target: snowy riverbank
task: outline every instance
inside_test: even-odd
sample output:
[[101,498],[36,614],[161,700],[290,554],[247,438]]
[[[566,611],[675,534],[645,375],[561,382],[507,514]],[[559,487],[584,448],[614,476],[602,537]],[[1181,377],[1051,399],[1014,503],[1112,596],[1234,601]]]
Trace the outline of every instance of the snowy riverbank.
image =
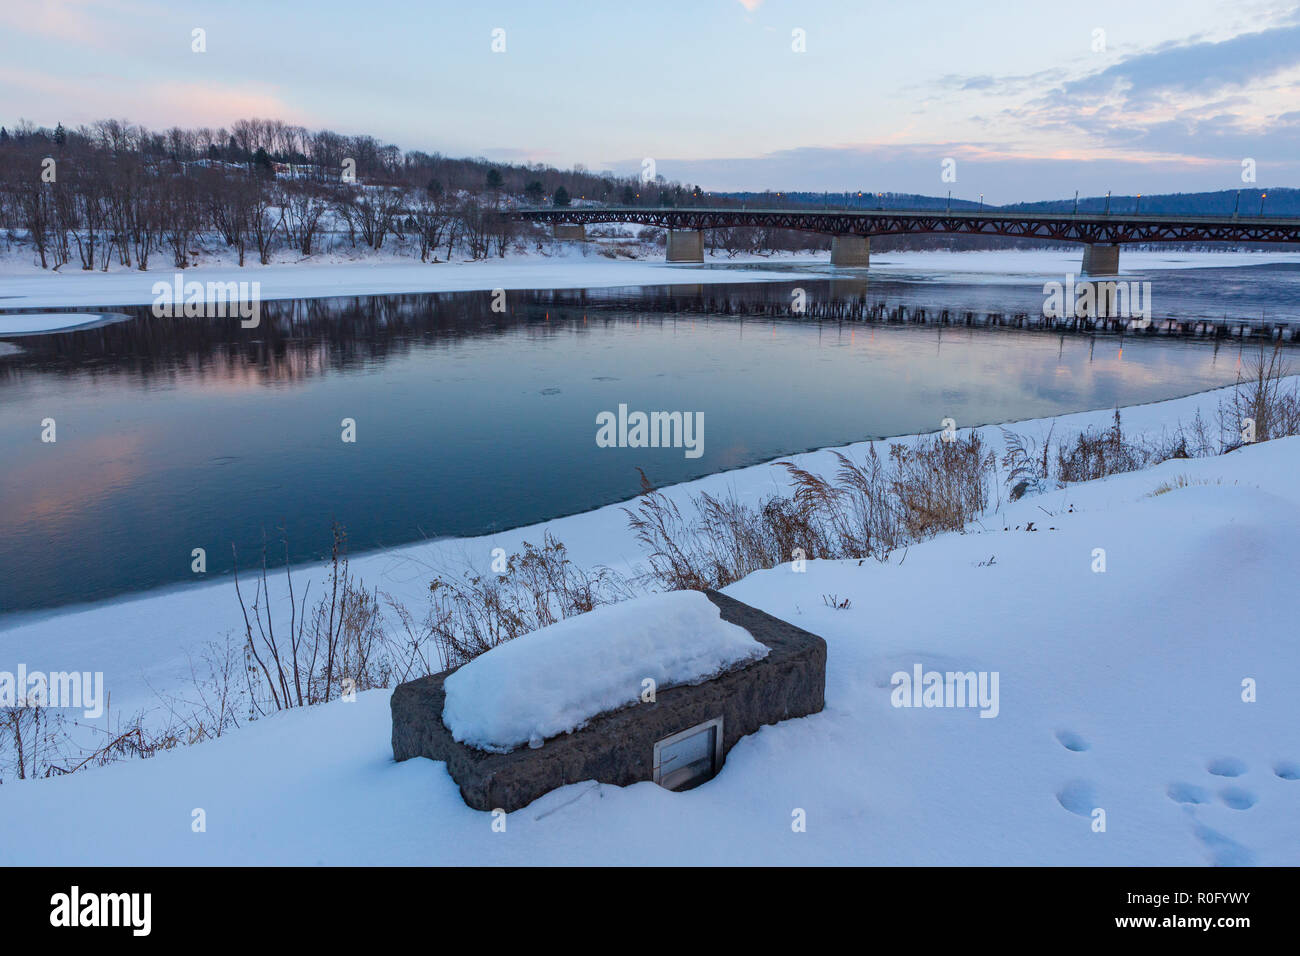
[[[218,741],[58,779],[0,787],[2,863],[445,863],[1300,864],[1300,669],[1289,591],[1300,554],[1300,494],[1292,478],[1300,464],[1300,439],[1290,437],[1216,457],[1182,460],[1001,505],[967,530],[915,545],[889,562],[811,562],[801,575],[787,565],[751,575],[726,591],[826,638],[829,648],[825,712],[765,729],[738,744],[718,779],[690,793],[671,794],[645,782],[626,789],[577,783],[510,815],[506,835],[492,832],[490,816],[466,809],[444,768],[429,761],[391,762],[387,691],[257,722]],[[115,702],[181,676],[184,647],[235,625],[239,609],[228,581],[53,615],[0,632],[4,659],[36,666],[107,670]],[[355,559],[353,570],[408,599],[419,596],[430,564],[455,555],[486,562],[491,548],[538,540],[547,529],[569,545],[575,562],[626,568],[639,559],[620,510],[612,507],[489,538],[421,545]],[[999,673],[998,717],[982,720],[976,710],[892,707],[891,674],[921,668]],[[1220,395],[1212,393],[1124,411],[1125,430],[1156,432],[1214,408]],[[751,498],[779,479],[776,468],[757,466],[670,489],[671,496],[730,487]],[[1109,421],[1102,410],[1056,419],[1056,435]],[[830,453],[796,456],[804,467],[827,470]],[[206,811],[207,833],[190,832],[193,809]],[[1017,431],[1041,436],[1051,422],[1021,423]],[[807,833],[791,832],[794,810],[806,811]],[[1257,682],[1257,701],[1243,702],[1243,681]],[[1094,572],[1097,547],[1106,551],[1106,572]]]
[[[650,258],[635,260],[605,258],[593,245],[559,244],[552,255],[513,255],[508,258],[423,264],[409,255],[378,254],[357,258],[329,254],[302,261],[278,261],[266,266],[215,261],[183,271],[186,283],[259,282],[261,300],[507,289],[609,288],[613,287],[791,280],[802,274],[826,278],[842,273],[830,267],[828,254],[814,255],[710,257],[703,266],[664,263],[661,253],[646,252]],[[38,269],[22,258],[0,258],[0,310],[39,308],[56,309],[148,305],[154,301],[153,283],[172,280],[177,271],[161,260],[146,273],[117,267],[107,272],[86,272],[69,265],[56,272]],[[954,282],[987,281],[1038,284],[1080,272],[1079,250],[1073,246],[1049,250],[953,252],[881,252],[873,254],[870,274]],[[1300,264],[1300,253],[1282,250],[1267,253],[1199,252],[1124,252],[1120,267],[1125,274],[1158,269],[1225,268],[1277,263]],[[0,333],[7,319],[0,313]]]

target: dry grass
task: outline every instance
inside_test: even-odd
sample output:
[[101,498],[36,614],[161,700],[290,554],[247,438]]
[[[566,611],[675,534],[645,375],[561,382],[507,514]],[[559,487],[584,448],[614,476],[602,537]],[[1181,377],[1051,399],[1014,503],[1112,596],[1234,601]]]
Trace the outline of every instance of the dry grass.
[[332,555],[324,593],[307,614],[308,587],[296,601],[287,543],[282,540],[287,594],[288,630],[277,635],[268,582],[267,549],[264,542],[253,597],[246,603],[240,584],[237,563],[234,582],[245,625],[245,651],[250,718],[267,712],[326,702],[336,697],[388,685],[392,672],[385,652],[385,623],[377,591],[370,590],[349,572],[346,531],[336,522],[333,527]]
[[1053,442],[1054,427],[1042,441],[1003,428],[1004,450],[1001,463],[1006,473],[1010,500],[1015,501],[1025,494],[1141,469],[1172,459],[1186,459],[1220,454],[1225,448],[1210,433],[1210,429],[1199,410],[1190,425],[1178,427],[1155,436],[1130,437],[1124,432],[1121,413],[1116,408],[1111,426],[1103,429],[1089,428],[1075,434],[1072,439]]
[[910,446],[891,444],[890,451],[892,470],[889,488],[900,507],[899,522],[908,540],[915,541],[949,531],[960,530],[987,507],[990,488],[993,478],[994,457],[977,433],[965,439],[919,441]]
[[504,642],[629,595],[607,569],[588,572],[576,567],[569,559],[564,545],[547,533],[540,548],[524,541],[523,550],[509,556],[501,573],[481,573],[473,569],[436,576],[430,586],[431,609],[423,628],[406,627],[411,658],[431,663],[430,656],[420,649],[426,638],[436,651],[440,670],[456,667]]
[[1280,344],[1268,350],[1262,342],[1258,351],[1239,373],[1236,387],[1229,402],[1220,408],[1220,421],[1226,451],[1245,443],[1244,433],[1247,420],[1253,421],[1255,442],[1300,434],[1300,398],[1294,385],[1288,388],[1283,381],[1295,372],[1281,351]]
[[772,494],[751,506],[733,498],[700,494],[689,499],[686,517],[676,503],[651,487],[643,474],[643,493],[635,509],[626,509],[629,525],[647,553],[650,583],[669,589],[719,588],[758,570],[796,559],[871,557],[884,560],[898,547],[944,531],[958,530],[987,507],[995,460],[978,435],[949,442],[936,438],[891,444],[887,464],[872,446],[861,463],[835,451],[837,470],[828,478],[786,461],[778,462],[792,483],[790,494]]
[[1122,427],[1120,411],[1116,409],[1111,427],[1103,430],[1087,429],[1076,436],[1073,443],[1058,446],[1056,477],[1060,482],[1069,483],[1093,480],[1110,475],[1137,470],[1147,464],[1147,456],[1141,447],[1125,439]]
[[1172,491],[1195,486],[1210,486],[1223,484],[1221,479],[1210,480],[1206,479],[1196,479],[1184,474],[1176,476],[1172,479],[1162,482],[1146,496],[1154,497],[1166,494]]

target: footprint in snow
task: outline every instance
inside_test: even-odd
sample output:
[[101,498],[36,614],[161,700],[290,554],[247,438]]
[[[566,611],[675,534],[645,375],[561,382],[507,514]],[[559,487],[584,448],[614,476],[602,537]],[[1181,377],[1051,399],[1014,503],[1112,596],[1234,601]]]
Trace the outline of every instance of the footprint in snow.
[[1300,763],[1288,761],[1281,761],[1274,765],[1274,772],[1276,776],[1282,779],[1291,781],[1300,780]]
[[1083,780],[1074,780],[1063,785],[1056,795],[1057,800],[1063,808],[1072,813],[1082,816],[1089,816],[1098,805],[1095,786],[1091,783]]
[[1073,752],[1083,752],[1090,749],[1090,745],[1082,736],[1070,731],[1063,730],[1057,732],[1055,736],[1059,743],[1066,749]]
[[1244,762],[1234,757],[1220,757],[1210,761],[1207,766],[1207,771],[1212,775],[1227,777],[1237,777],[1245,773],[1247,768]]
[[1258,798],[1252,793],[1244,789],[1235,787],[1228,787],[1220,792],[1220,798],[1225,805],[1236,810],[1247,810],[1255,805]]
[[1204,804],[1209,802],[1210,798],[1208,791],[1201,787],[1185,783],[1174,783],[1169,786],[1167,793],[1170,799],[1177,803],[1184,804]]
[[1198,825],[1193,830],[1194,835],[1210,852],[1211,862],[1217,866],[1248,866],[1253,864],[1254,856],[1251,851],[1226,835],[1203,825]]

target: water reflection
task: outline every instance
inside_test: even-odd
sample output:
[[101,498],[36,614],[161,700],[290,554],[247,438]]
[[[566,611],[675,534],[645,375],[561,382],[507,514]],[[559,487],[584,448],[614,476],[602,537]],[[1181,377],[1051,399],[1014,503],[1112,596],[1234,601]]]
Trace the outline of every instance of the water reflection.
[[[46,607],[191,579],[191,550],[207,549],[209,576],[230,570],[232,542],[247,557],[283,527],[296,560],[323,555],[333,518],[347,524],[353,550],[390,546],[425,537],[476,534],[567,514],[636,495],[639,466],[661,485],[814,448],[885,435],[934,430],[949,415],[962,426],[1167,398],[1229,382],[1236,376],[1238,345],[790,319],[791,292],[802,287],[812,301],[838,308],[882,296],[917,305],[888,283],[857,278],[816,281],[806,278],[778,284],[506,293],[506,312],[494,311],[491,292],[264,302],[261,327],[244,331],[236,320],[155,318],[145,309],[129,310],[131,321],[63,334],[13,339],[20,351],[0,354],[0,610]],[[705,419],[704,455],[690,460],[678,449],[597,448],[595,418],[624,402],[632,409],[701,411]],[[969,307],[1012,310],[994,290],[968,287]],[[40,442],[40,422],[50,416],[59,424],[56,444]],[[356,420],[357,442],[340,440],[344,418]]]

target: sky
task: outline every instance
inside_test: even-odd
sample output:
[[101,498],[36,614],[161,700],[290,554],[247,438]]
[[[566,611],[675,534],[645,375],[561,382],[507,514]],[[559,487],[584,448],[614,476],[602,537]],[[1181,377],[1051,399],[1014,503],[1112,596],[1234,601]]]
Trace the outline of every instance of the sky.
[[[1007,0],[994,4],[952,0],[664,0],[648,3],[367,0],[4,0],[0,5],[0,124],[79,125],[111,117],[155,128],[221,126],[253,116],[374,137],[406,149],[633,174],[653,159],[655,174],[712,190],[895,191],[1014,203],[1082,194],[1167,192],[1300,185],[1300,2],[1296,0]],[[204,31],[205,52],[193,51],[195,29]]]

